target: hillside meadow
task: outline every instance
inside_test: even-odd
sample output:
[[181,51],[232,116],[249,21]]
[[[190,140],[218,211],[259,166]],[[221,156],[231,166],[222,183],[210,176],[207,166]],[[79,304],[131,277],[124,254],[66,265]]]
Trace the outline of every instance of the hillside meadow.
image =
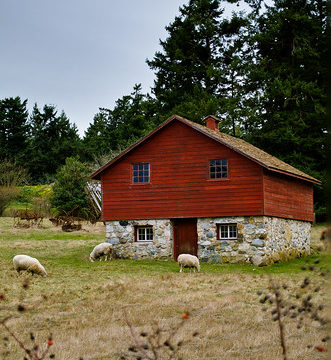
[[[330,257],[316,254],[304,259],[296,259],[284,264],[277,264],[264,268],[257,268],[252,265],[202,264],[201,273],[179,273],[178,265],[173,261],[142,261],[120,260],[90,263],[87,258],[94,246],[104,240],[104,227],[102,223],[94,225],[84,225],[82,231],[65,233],[45,220],[41,228],[14,228],[12,218],[0,218],[0,292],[3,296],[0,314],[1,320],[11,313],[15,315],[6,323],[24,343],[30,344],[30,333],[35,334],[37,343],[45,348],[50,332],[54,343],[50,349],[56,359],[71,360],[80,358],[97,360],[118,359],[133,343],[125,317],[126,313],[135,333],[150,332],[155,325],[167,330],[183,321],[184,323],[176,336],[176,341],[185,340],[177,355],[183,359],[253,359],[257,360],[282,359],[277,322],[273,321],[269,310],[264,312],[256,292],[267,289],[270,275],[275,283],[286,284],[292,297],[301,290],[300,285],[308,275],[312,284],[321,286],[321,290],[313,295],[313,301],[326,304],[328,296],[327,280],[316,271],[302,270],[303,265],[321,259],[319,266],[326,268]],[[318,352],[314,347],[320,345],[323,333],[314,321],[297,330],[297,320],[285,318],[285,331],[288,350],[288,359],[327,359],[328,352]],[[43,278],[26,274],[18,277],[12,266],[12,256],[22,253],[37,257],[47,270],[49,277]],[[0,357],[10,360],[23,359],[24,353],[14,341],[5,342],[5,331],[1,327]],[[316,226],[312,231],[314,248],[320,246],[318,239],[323,226]],[[24,304],[27,310],[21,313],[14,311],[18,304]],[[26,280],[30,286],[24,290],[22,285]],[[182,321],[183,313],[189,313],[188,318]]]

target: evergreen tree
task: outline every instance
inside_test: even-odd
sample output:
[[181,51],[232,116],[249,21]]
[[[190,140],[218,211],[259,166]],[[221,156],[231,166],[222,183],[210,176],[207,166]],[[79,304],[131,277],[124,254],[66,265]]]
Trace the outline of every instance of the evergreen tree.
[[166,112],[187,101],[188,96],[204,93],[210,97],[214,95],[222,77],[220,66],[221,60],[219,48],[220,50],[220,19],[223,12],[220,8],[220,0],[190,0],[188,4],[180,8],[180,16],[176,16],[175,20],[165,28],[169,34],[168,38],[160,43],[163,49],[163,52],[157,52],[152,60],[147,60],[147,64],[155,71],[156,79],[154,85],[153,92],[156,97],[162,106],[163,112]]
[[56,180],[53,187],[53,194],[51,200],[52,206],[56,208],[59,215],[66,215],[82,217],[86,219],[89,219],[93,213],[93,210],[85,190],[87,181],[88,181],[90,172],[87,167],[76,158],[74,157],[70,157],[65,160],[65,164],[59,169],[56,175]]
[[154,100],[148,95],[142,94],[140,84],[134,86],[133,92],[129,95],[126,95],[117,100],[113,109],[101,108],[98,114],[95,115],[93,123],[89,127],[86,132],[83,140],[84,146],[87,150],[86,160],[92,160],[94,156],[99,156],[121,148],[125,148],[129,144],[143,136],[154,127],[155,123],[156,105]]
[[93,156],[98,156],[109,151],[110,148],[113,148],[112,140],[113,140],[108,128],[108,115],[107,111],[100,109],[99,113],[94,116],[93,121],[85,132],[83,140],[83,150],[82,159],[89,161],[93,160]]
[[161,41],[163,52],[157,52],[152,60],[147,60],[148,65],[155,71],[156,78],[154,85],[153,92],[159,104],[159,111],[166,117],[176,113],[197,122],[201,122],[205,115],[212,114],[224,119],[223,126],[223,131],[231,131],[235,136],[235,129],[239,124],[239,113],[242,108],[243,68],[243,30],[247,24],[247,20],[243,13],[234,14],[230,20],[223,18],[222,0],[190,0],[188,4],[180,8],[180,13],[170,25],[166,27],[169,35],[165,41]]
[[6,159],[11,159],[18,164],[24,164],[24,160],[26,155],[26,151],[28,132],[28,127],[27,123],[28,117],[27,104],[27,100],[22,101],[19,97],[11,98],[0,99],[0,160]]
[[27,162],[30,173],[33,179],[38,182],[48,181],[52,179],[59,167],[64,164],[67,157],[78,154],[80,142],[76,126],[71,124],[63,111],[58,117],[55,107],[51,105],[45,105],[41,112],[35,103],[30,120],[30,135],[28,151],[30,156]]
[[[256,17],[254,33],[251,38],[251,44],[255,59],[248,68],[247,92],[249,96],[246,105],[250,112],[246,125],[247,136],[249,140],[261,148],[309,174],[325,181],[327,164],[326,153],[326,133],[327,128],[326,113],[327,46],[326,23],[326,0],[275,0],[273,6],[267,6],[265,12]],[[317,188],[316,198],[320,208],[325,201],[325,197]]]

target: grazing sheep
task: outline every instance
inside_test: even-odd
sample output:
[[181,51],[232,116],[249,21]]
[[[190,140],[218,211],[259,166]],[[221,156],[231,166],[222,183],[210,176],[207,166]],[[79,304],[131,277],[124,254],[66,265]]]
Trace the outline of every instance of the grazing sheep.
[[195,272],[195,268],[198,272],[200,271],[200,267],[199,260],[196,256],[188,254],[180,254],[177,259],[178,263],[180,267],[180,271],[181,273],[183,271],[183,267],[188,267],[190,270],[190,272],[192,267],[194,272]]
[[15,269],[18,273],[19,277],[20,276],[20,272],[23,270],[30,272],[33,274],[37,274],[42,276],[45,277],[47,276],[47,273],[45,269],[36,258],[33,258],[27,255],[16,255],[13,259],[13,264]]
[[100,262],[103,256],[106,262],[108,260],[111,258],[112,254],[112,244],[108,243],[102,243],[97,245],[96,245],[90,255],[90,261],[93,262],[98,259],[99,259]]

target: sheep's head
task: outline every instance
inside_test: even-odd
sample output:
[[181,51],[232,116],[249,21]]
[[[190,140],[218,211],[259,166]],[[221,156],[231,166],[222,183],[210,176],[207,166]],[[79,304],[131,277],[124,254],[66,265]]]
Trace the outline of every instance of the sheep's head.
[[42,265],[41,274],[43,277],[47,277],[47,273],[44,267]]

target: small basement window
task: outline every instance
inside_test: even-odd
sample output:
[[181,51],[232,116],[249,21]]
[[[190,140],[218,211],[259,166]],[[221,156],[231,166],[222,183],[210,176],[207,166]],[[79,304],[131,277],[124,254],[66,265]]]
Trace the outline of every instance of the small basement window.
[[237,224],[218,224],[218,239],[221,240],[230,240],[237,239]]
[[149,183],[150,181],[150,164],[148,163],[135,163],[137,164],[132,164],[132,179],[133,183]]
[[148,241],[153,241],[153,227],[151,226],[136,226],[135,229],[135,241],[139,242]]
[[227,178],[228,176],[228,164],[227,159],[217,159],[213,160],[210,160],[209,165],[210,180],[211,179],[218,179]]

